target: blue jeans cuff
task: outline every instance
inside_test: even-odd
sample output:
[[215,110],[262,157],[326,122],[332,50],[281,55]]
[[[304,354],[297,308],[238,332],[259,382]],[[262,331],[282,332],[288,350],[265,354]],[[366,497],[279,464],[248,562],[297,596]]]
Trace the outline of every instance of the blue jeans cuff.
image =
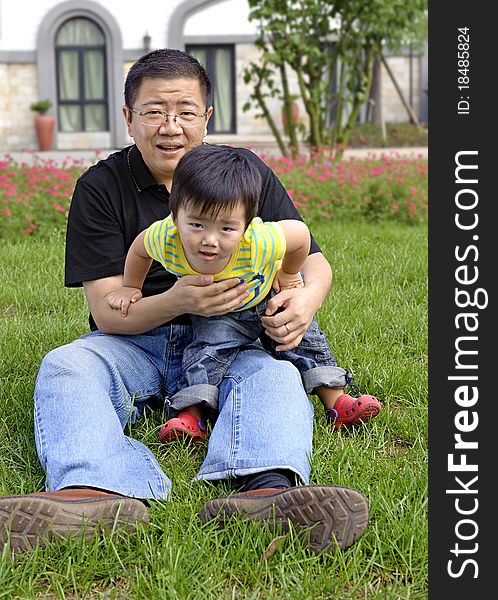
[[205,403],[211,408],[216,410],[218,406],[218,397],[219,391],[217,387],[209,384],[198,384],[182,389],[172,396],[170,406],[177,411],[178,411],[194,404]]
[[321,386],[338,389],[345,387],[347,384],[347,379],[346,377],[347,371],[342,368],[335,366],[325,366],[321,367],[316,367],[302,373],[303,385],[307,394],[310,394],[316,387]]

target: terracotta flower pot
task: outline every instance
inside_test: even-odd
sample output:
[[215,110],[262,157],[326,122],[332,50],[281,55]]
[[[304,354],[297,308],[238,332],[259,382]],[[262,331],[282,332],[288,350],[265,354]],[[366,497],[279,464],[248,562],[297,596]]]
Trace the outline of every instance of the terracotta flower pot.
[[50,115],[35,115],[35,127],[39,148],[42,151],[49,151],[52,147],[54,134],[55,122],[55,118]]

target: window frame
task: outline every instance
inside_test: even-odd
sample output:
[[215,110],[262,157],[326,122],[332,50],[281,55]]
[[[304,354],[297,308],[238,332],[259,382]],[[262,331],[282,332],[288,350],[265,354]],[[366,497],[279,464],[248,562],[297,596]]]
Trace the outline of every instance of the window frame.
[[230,129],[217,131],[214,128],[215,123],[212,117],[208,124],[208,134],[214,135],[233,134],[237,134],[236,87],[235,58],[236,57],[235,48],[235,44],[219,43],[208,44],[188,43],[185,47],[186,52],[191,53],[192,50],[203,50],[206,54],[206,62],[205,67],[212,84],[213,92],[213,106],[214,104],[214,90],[216,89],[217,77],[215,63],[215,50],[228,50],[230,57],[230,96],[231,110]]
[[[107,47],[105,35],[100,25],[90,18],[86,17],[73,17],[64,21],[58,28],[56,34],[69,22],[75,18],[84,18],[97,28],[100,32],[104,41],[99,44],[79,45],[59,44],[56,42],[54,46],[55,54],[55,69],[57,101],[58,120],[61,124],[60,113],[61,108],[65,106],[79,106],[81,129],[73,131],[63,131],[59,129],[62,133],[93,133],[86,129],[85,114],[85,106],[94,105],[104,106],[104,129],[100,131],[109,132],[109,94],[107,64]],[[103,99],[86,99],[84,96],[85,92],[84,73],[84,57],[85,51],[94,51],[99,49],[102,53],[103,75],[104,80],[103,83],[104,95]],[[59,70],[60,54],[65,51],[77,52],[79,95],[79,99],[61,99],[60,84]]]

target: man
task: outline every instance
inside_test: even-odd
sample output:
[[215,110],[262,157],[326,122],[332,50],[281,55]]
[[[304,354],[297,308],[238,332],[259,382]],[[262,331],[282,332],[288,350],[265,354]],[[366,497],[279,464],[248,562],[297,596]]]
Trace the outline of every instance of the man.
[[[203,67],[187,53],[168,49],[149,52],[132,66],[126,78],[124,116],[134,144],[90,168],[77,182],[69,213],[66,247],[66,286],[83,286],[90,310],[90,334],[48,353],[42,363],[35,387],[35,437],[40,462],[46,473],[46,492],[0,498],[0,538],[3,544],[10,528],[10,545],[15,551],[29,548],[56,533],[64,537],[85,527],[87,534],[112,523],[127,525],[148,519],[146,502],[168,498],[172,485],[148,447],[124,434],[124,427],[138,418],[147,406],[157,406],[176,392],[184,348],[190,339],[190,314],[221,315],[241,305],[248,291],[237,279],[213,283],[212,276],[186,276],[177,281],[155,262],[143,286],[143,299],[131,306],[125,319],[108,305],[107,296],[121,286],[126,253],[138,232],[169,213],[168,199],[174,170],[181,156],[203,142],[213,109],[210,103],[211,85]],[[297,370],[288,362],[275,360],[257,344],[242,350],[220,386],[218,415],[211,434],[206,458],[197,476],[198,480],[232,479],[242,492],[207,502],[200,514],[204,521],[215,519],[221,524],[234,513],[288,528],[289,522],[308,533],[307,542],[313,551],[351,545],[361,534],[368,523],[368,504],[357,490],[333,486],[295,486],[309,481],[313,411]],[[263,326],[283,350],[297,346],[330,287],[331,269],[314,241],[304,268],[305,287],[282,292],[273,298]],[[277,178],[254,154],[247,152],[261,172],[264,181],[259,214],[265,221],[300,217]]]

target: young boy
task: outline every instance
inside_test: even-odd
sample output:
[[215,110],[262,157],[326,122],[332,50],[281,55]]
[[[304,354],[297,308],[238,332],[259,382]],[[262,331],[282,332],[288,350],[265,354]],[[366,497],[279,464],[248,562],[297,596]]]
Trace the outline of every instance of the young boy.
[[160,441],[167,442],[187,434],[197,441],[207,438],[205,415],[206,407],[217,409],[218,387],[240,348],[259,341],[278,358],[291,361],[300,371],[306,392],[316,394],[324,405],[327,418],[335,429],[356,424],[376,415],[382,406],[374,396],[363,395],[357,399],[343,393],[343,388],[352,381],[350,375],[337,365],[324,335],[314,318],[297,348],[278,352],[274,341],[266,335],[259,319],[265,314],[266,300],[273,288],[277,293],[284,289],[304,286],[300,271],[310,249],[310,232],[302,221],[290,220],[268,223],[255,216],[262,183],[259,171],[238,149],[204,144],[189,151],[178,163],[174,175],[170,198],[170,215],[139,234],[129,249],[125,265],[123,287],[108,296],[109,305],[126,316],[130,303],[140,300],[142,284],[154,258],[176,276],[199,274],[213,275],[215,281],[237,277],[250,288],[240,308],[220,316],[204,317],[192,315],[193,340],[184,351],[183,362],[185,380],[179,382],[178,389],[171,399],[170,406],[176,415],[165,423],[160,430]]

